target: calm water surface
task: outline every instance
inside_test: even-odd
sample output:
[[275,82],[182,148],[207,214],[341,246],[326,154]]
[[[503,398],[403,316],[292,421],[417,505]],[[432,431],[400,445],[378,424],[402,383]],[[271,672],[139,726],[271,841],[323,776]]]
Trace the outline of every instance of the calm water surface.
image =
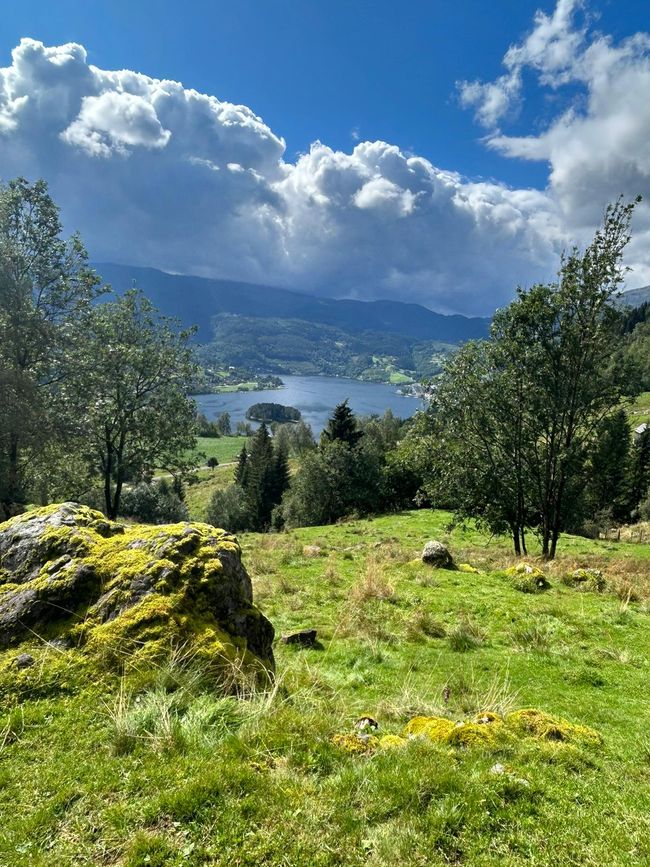
[[303,420],[311,425],[314,435],[319,436],[335,406],[347,398],[352,409],[357,415],[383,414],[389,407],[395,415],[401,418],[409,418],[423,405],[420,399],[397,394],[395,386],[336,377],[314,376],[282,376],[285,387],[281,389],[221,394],[198,395],[194,397],[200,410],[211,420],[224,411],[230,412],[233,429],[238,421],[245,421],[246,410],[256,402],[273,402],[295,407],[301,411]]

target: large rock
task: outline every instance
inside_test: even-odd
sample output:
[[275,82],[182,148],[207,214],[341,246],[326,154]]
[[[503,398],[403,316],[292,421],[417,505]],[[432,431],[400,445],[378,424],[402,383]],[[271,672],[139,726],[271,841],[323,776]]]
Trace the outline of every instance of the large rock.
[[423,549],[421,557],[423,562],[436,568],[449,569],[453,569],[454,565],[452,556],[447,547],[439,541],[431,540],[426,543]]
[[253,604],[251,581],[241,561],[241,552],[235,536],[202,523],[182,523],[164,526],[123,525],[106,520],[102,514],[79,504],[65,503],[15,517],[0,525],[0,647],[10,647],[37,633],[50,640],[59,640],[109,661],[130,658],[153,659],[176,647],[219,668],[273,670],[273,626]]

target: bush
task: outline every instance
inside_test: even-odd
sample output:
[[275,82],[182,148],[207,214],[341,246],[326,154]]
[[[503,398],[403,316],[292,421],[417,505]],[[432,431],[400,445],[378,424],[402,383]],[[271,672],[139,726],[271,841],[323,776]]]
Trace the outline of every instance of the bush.
[[238,532],[246,528],[247,522],[247,506],[245,494],[242,488],[236,485],[232,485],[225,489],[216,490],[213,494],[208,507],[206,519],[207,523],[230,532]]
[[120,515],[145,523],[158,524],[173,523],[188,520],[189,516],[187,508],[177,493],[171,489],[165,479],[158,482],[146,483],[141,483],[123,493],[120,508]]

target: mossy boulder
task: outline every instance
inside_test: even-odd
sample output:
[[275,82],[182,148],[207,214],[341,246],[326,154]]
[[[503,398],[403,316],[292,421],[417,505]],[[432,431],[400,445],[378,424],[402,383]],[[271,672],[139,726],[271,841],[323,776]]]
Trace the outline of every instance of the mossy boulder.
[[520,563],[505,570],[505,574],[507,575],[515,589],[525,593],[541,593],[549,589],[551,586],[544,573],[538,567],[525,563]]
[[604,592],[607,588],[607,582],[601,570],[593,568],[579,568],[564,576],[563,583],[582,591],[591,592]]
[[273,671],[273,626],[253,604],[251,581],[241,561],[241,552],[235,536],[202,523],[182,523],[164,526],[124,525],[106,520],[101,513],[71,502],[27,512],[0,525],[0,647],[13,647],[36,634],[81,650],[108,663],[123,664],[126,659],[152,660],[177,647],[218,669],[254,670],[267,674]]

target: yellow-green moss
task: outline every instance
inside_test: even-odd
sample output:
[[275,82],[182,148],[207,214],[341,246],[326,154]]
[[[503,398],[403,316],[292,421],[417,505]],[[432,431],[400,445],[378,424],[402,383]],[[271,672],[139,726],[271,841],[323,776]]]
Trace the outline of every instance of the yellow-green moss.
[[410,737],[425,736],[435,741],[444,742],[454,727],[454,722],[445,718],[420,716],[414,718],[408,722],[404,728],[403,733],[403,737]]
[[378,746],[380,750],[389,750],[400,749],[406,746],[408,742],[406,739],[397,735],[388,734],[380,737]]
[[505,570],[505,575],[509,577],[514,588],[525,593],[540,593],[550,588],[550,584],[542,570],[535,566],[525,563],[520,563]]
[[607,588],[607,582],[601,570],[590,568],[579,568],[564,576],[562,580],[564,584],[574,587],[578,590],[589,592],[604,592]]
[[[169,653],[171,647],[183,646],[191,654],[210,664],[260,670],[273,660],[260,660],[248,649],[246,638],[230,636],[229,628],[236,632],[238,623],[263,618],[260,612],[248,602],[240,574],[224,571],[223,557],[240,558],[240,548],[234,536],[203,523],[179,523],[165,526],[135,525],[123,526],[107,521],[101,513],[73,504],[48,506],[11,520],[2,529],[30,521],[43,520],[43,529],[34,536],[34,550],[38,574],[22,585],[44,595],[69,588],[73,597],[89,601],[75,612],[79,621],[67,630],[75,646],[111,665],[126,661],[154,660]],[[230,581],[233,593],[222,615],[215,613],[214,601],[228,597]],[[224,622],[233,616],[237,623]],[[61,511],[61,524],[56,517]]]
[[596,731],[586,726],[572,723],[559,717],[555,717],[540,710],[532,708],[526,708],[507,715],[506,722],[509,727],[522,734],[549,741],[560,741],[590,745],[599,745],[602,741],[602,736]]
[[457,571],[470,574],[481,574],[480,570],[467,563],[462,563],[457,565]]
[[361,736],[354,734],[345,734],[339,733],[332,736],[332,743],[339,748],[350,754],[367,754],[376,750],[380,743],[378,738],[372,735],[366,736]]

